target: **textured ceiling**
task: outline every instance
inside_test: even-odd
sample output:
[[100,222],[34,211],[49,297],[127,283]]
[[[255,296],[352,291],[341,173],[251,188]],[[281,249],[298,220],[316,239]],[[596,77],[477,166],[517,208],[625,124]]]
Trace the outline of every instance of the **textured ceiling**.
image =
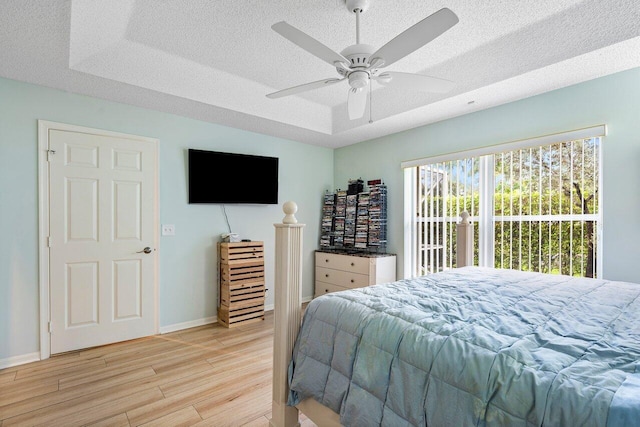
[[1,0],[0,5],[0,76],[25,81],[318,145],[338,147],[490,107],[623,70],[640,66],[640,3],[636,0],[495,0],[472,2],[465,0],[371,0],[370,9],[361,16],[361,42],[379,47],[407,28],[445,6],[457,14],[460,23],[430,43],[384,70],[425,74],[455,81],[455,88],[447,94],[431,94],[373,86],[371,107],[362,119],[350,121],[346,110],[347,86],[340,84],[276,100],[265,98],[266,93],[337,75],[335,69],[272,31],[271,24],[284,20],[338,52],[355,42],[355,16],[347,11],[342,0],[216,0]]

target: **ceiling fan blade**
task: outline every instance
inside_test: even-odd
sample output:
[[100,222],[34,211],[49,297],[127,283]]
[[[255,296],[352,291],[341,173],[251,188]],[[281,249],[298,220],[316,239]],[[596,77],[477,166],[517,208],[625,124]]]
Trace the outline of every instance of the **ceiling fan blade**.
[[385,67],[390,65],[433,40],[459,22],[457,15],[448,8],[443,8],[424,19],[401,33],[379,49],[370,56],[372,63],[377,57],[385,62],[377,67]]
[[417,90],[426,92],[445,93],[451,90],[455,86],[454,82],[447,80],[424,75],[399,72],[384,72],[379,75],[372,77],[374,79],[382,85],[392,88],[411,90]]
[[308,91],[314,89],[331,85],[345,80],[345,78],[340,79],[338,78],[330,78],[321,80],[300,85],[274,92],[266,95],[269,98],[274,99],[292,95]]
[[335,67],[337,63],[343,63],[348,66],[349,62],[346,58],[305,33],[292,26],[284,21],[273,24],[271,28],[279,34],[310,53]]
[[350,88],[349,91],[347,104],[348,108],[348,112],[350,120],[354,120],[363,117],[366,107],[367,96],[367,92],[366,88],[361,88],[357,89],[353,88]]

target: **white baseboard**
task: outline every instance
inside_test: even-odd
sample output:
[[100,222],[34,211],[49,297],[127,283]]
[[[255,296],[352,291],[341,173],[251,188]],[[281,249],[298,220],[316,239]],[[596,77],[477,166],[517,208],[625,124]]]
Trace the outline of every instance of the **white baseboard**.
[[31,353],[17,356],[8,357],[4,359],[0,359],[0,369],[3,369],[15,366],[33,362],[41,360],[40,357],[40,352]]
[[[217,322],[217,316],[213,316],[201,319],[160,327],[160,334],[164,334],[177,331],[210,324]],[[274,303],[269,305],[265,305],[265,311],[272,311],[274,308]],[[314,297],[304,297],[301,302],[305,303],[310,302]]]
[[[265,305],[264,311],[273,311],[274,309],[274,304],[268,304],[270,305]],[[308,297],[303,297],[301,300],[302,303],[306,303],[310,302],[313,298],[312,296]]]
[[160,334],[164,334],[177,331],[191,328],[205,325],[215,323],[217,322],[217,316],[213,316],[209,317],[195,320],[176,324],[164,326],[160,327]]

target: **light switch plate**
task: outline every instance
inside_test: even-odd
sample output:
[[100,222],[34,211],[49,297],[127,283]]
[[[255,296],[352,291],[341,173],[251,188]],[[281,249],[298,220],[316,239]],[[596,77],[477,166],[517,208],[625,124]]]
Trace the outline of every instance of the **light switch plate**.
[[175,235],[175,225],[171,224],[164,224],[163,223],[161,232],[163,236],[171,236]]

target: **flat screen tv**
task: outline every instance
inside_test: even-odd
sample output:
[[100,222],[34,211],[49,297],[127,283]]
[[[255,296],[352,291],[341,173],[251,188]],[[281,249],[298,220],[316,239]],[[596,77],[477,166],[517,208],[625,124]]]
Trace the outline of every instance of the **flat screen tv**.
[[204,204],[208,203],[231,204],[237,203],[248,204],[278,204],[278,158],[261,156],[188,149],[188,188],[190,204]]

